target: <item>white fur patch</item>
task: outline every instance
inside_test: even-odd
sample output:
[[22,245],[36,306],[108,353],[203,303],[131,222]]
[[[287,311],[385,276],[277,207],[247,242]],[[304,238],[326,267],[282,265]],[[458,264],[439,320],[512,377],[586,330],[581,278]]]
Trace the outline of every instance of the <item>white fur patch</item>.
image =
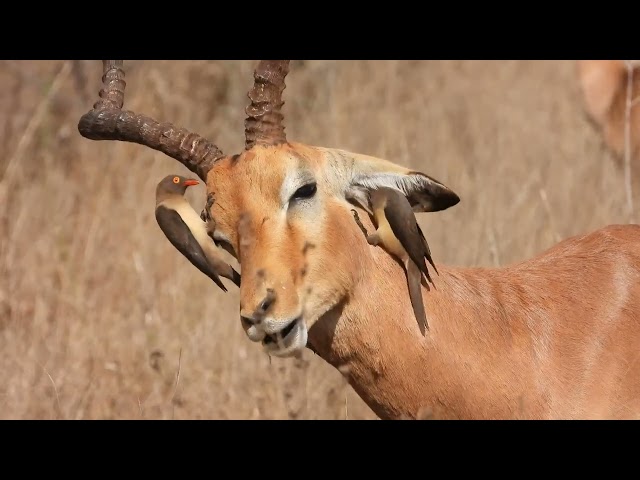
[[355,201],[355,203],[359,204],[364,210],[371,214],[373,214],[372,210],[370,206],[370,201],[368,193],[365,189],[359,188],[352,186],[346,193],[346,198],[351,201]]
[[308,341],[308,330],[303,320],[299,320],[296,324],[294,328],[285,339],[279,339],[279,343],[271,343],[264,346],[266,353],[271,356],[282,358],[287,358],[297,355],[305,349]]
[[309,183],[314,181],[313,175],[305,170],[289,170],[287,173],[281,185],[280,194],[281,205],[286,208],[291,197],[299,188]]
[[[386,187],[393,188],[400,191],[407,197],[424,198],[426,206],[430,203],[429,195],[428,191],[436,186],[443,188],[440,184],[421,174],[370,173],[372,174],[358,174],[352,181],[346,194],[350,198],[355,200],[362,205],[368,205],[366,209],[370,209],[370,204],[368,191],[380,187]],[[413,211],[424,211],[425,207],[419,203],[413,207]]]
[[419,174],[401,175],[389,173],[377,173],[375,174],[357,175],[353,180],[352,184],[369,189],[374,189],[381,186],[393,188],[401,191],[406,196],[422,193],[426,189],[438,184],[427,177]]
[[436,180],[421,172],[414,171],[387,160],[337,149],[320,149],[326,156],[327,160],[331,165],[326,175],[330,184],[340,185],[341,193],[349,200],[354,200],[367,210],[370,203],[368,191],[382,186],[396,189],[404,194],[408,198],[414,212],[431,212],[448,208],[459,201],[455,193]]

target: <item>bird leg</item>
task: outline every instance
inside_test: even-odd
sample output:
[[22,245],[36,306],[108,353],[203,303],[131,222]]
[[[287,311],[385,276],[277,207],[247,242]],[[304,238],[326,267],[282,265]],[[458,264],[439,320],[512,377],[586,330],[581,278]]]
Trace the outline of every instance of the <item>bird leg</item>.
[[209,192],[207,196],[207,201],[203,210],[200,216],[203,221],[208,223],[208,222],[212,220],[211,211],[210,211],[215,201],[215,197],[213,193]]
[[357,224],[365,236],[366,237],[368,237],[368,233],[366,229],[362,223],[359,217],[358,213],[355,209],[351,209],[352,213],[353,213],[354,219]]
[[200,218],[206,223],[206,227],[207,233],[211,239],[215,241],[213,235],[216,225],[215,219],[211,216],[211,208],[215,201],[215,197],[213,193],[209,192],[207,196],[207,201],[203,210],[201,213]]
[[370,245],[375,246],[377,246],[381,241],[379,234],[377,232],[366,236],[368,237],[367,238],[367,241]]

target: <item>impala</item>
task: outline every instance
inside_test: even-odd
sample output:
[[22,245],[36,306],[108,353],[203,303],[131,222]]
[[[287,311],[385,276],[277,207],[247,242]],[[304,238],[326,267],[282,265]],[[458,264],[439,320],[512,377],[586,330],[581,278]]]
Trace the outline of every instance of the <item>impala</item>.
[[413,314],[402,265],[382,248],[369,244],[355,217],[370,234],[376,228],[369,211],[369,192],[382,185],[404,192],[415,212],[439,212],[457,205],[459,197],[449,188],[430,176],[381,159],[341,150],[287,141],[281,111],[288,61],[260,61],[255,71],[245,125],[245,148],[240,154],[226,155],[212,143],[188,131],[123,109],[125,84],[122,61],[103,61],[103,87],[96,105],[79,120],[79,132],[88,139],[130,141],[158,150],[179,161],[204,181],[211,200],[202,215],[213,223],[212,238],[238,260],[241,270],[239,317],[248,337],[274,356],[292,356],[308,348],[346,375],[352,387],[379,417],[384,419],[417,418],[429,411],[434,418],[457,419],[637,418],[640,412],[640,226],[611,226],[565,240],[534,258],[500,268],[465,268],[440,265],[432,287],[423,286],[423,299],[430,327],[423,336]]

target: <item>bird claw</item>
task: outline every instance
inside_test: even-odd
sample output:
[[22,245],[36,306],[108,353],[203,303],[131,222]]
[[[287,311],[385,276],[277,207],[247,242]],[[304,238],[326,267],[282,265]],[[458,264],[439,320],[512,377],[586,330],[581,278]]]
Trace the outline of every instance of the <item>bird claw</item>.
[[205,222],[210,222],[214,219],[213,218],[211,214],[211,208],[213,205],[215,201],[215,197],[213,193],[209,192],[207,196],[207,201],[204,208],[201,213],[200,218]]

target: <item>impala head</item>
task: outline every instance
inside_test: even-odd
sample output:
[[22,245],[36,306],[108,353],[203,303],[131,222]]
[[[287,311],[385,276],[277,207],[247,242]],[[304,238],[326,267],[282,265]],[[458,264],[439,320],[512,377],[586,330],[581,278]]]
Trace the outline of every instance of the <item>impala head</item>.
[[458,196],[437,180],[388,161],[335,149],[320,148],[287,141],[280,111],[289,61],[262,61],[256,68],[245,125],[245,150],[237,155],[225,155],[214,145],[195,134],[122,110],[124,91],[124,74],[120,61],[104,61],[103,88],[100,101],[80,120],[79,131],[90,139],[133,141],[161,151],[178,160],[204,180],[213,201],[208,213],[215,221],[214,240],[237,259],[241,267],[240,314],[243,327],[251,341],[260,342],[272,356],[289,356],[305,348],[309,329],[334,307],[348,298],[355,285],[365,275],[363,257],[369,254],[369,247],[353,217],[354,202],[368,208],[370,191],[379,186],[392,186],[404,192],[417,213],[445,210],[459,202]]

